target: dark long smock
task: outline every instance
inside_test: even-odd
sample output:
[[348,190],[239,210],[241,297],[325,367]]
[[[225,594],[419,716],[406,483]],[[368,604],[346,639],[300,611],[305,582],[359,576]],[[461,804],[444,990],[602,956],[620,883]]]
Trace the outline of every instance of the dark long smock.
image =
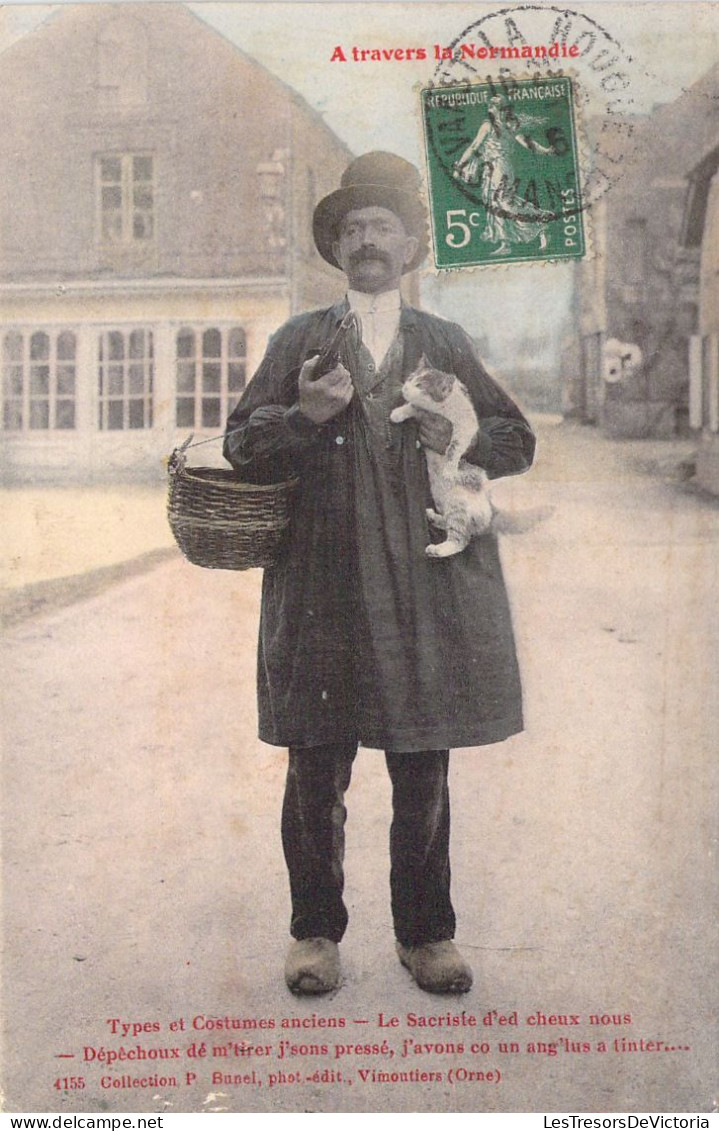
[[468,458],[484,467],[491,478],[523,472],[531,465],[536,440],[517,406],[486,373],[461,327],[409,307],[402,307],[399,334],[378,373],[364,347],[351,366],[355,393],[349,407],[320,427],[299,413],[297,380],[303,361],[321,350],[348,308],[343,304],[292,319],[271,338],[266,356],[229,419],[224,454],[246,479],[266,483],[296,475],[300,478],[289,538],[276,565],[264,573],[258,661],[259,737],[275,745],[311,746],[347,737],[368,746],[402,752],[474,746],[497,742],[522,729],[521,689],[508,601],[494,534],[477,536],[460,555],[432,561],[424,554],[427,542],[445,537],[429,526],[425,511],[432,505],[425,458],[414,422],[390,425],[388,412],[402,402],[401,384],[424,354],[431,366],[456,374],[468,389],[480,421],[480,435]]

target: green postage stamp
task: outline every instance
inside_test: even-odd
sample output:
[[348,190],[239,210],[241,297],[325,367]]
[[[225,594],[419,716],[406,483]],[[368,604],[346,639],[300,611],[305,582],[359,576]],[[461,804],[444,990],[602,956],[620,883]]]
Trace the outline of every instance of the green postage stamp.
[[567,76],[514,80],[507,79],[421,90],[421,108],[425,142],[435,265],[441,269],[501,263],[583,258],[586,250],[585,217],[582,200],[572,81]]

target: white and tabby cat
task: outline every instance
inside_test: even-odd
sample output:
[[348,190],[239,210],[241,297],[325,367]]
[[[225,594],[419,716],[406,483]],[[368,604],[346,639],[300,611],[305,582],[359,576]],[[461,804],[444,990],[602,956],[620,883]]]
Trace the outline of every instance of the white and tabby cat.
[[400,423],[417,415],[416,409],[422,409],[443,416],[452,426],[452,437],[443,456],[429,448],[425,449],[431,490],[436,509],[426,510],[430,522],[447,533],[446,541],[426,546],[427,556],[440,558],[448,557],[463,551],[472,537],[491,529],[508,533],[525,532],[550,513],[552,508],[540,508],[515,516],[501,514],[491,503],[488,488],[489,479],[485,471],[462,458],[477,437],[479,426],[475,410],[465,386],[453,375],[432,367],[423,354],[416,369],[409,376],[401,389],[406,403],[393,410],[389,419],[394,423]]

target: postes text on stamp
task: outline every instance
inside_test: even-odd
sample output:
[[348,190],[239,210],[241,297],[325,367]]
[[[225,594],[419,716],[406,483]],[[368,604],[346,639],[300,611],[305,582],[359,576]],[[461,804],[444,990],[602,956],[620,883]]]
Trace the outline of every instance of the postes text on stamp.
[[453,85],[421,90],[421,100],[435,265],[443,269],[505,263],[582,258],[586,252],[585,215],[582,197],[572,82],[567,76],[512,79],[505,76],[501,81]]

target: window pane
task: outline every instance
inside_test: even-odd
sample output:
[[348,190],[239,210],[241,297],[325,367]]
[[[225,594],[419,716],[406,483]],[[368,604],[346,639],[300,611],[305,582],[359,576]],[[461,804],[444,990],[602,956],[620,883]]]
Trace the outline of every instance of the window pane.
[[120,396],[124,391],[124,368],[122,364],[112,364],[108,366],[108,393],[112,396]]
[[101,177],[104,182],[119,182],[121,179],[121,158],[110,157],[100,158],[100,165]]
[[124,359],[125,354],[125,345],[123,335],[117,331],[108,333],[109,357],[114,360]]
[[[153,365],[152,356],[153,338],[152,331],[142,328],[132,330],[106,332],[104,336],[104,347],[101,341],[100,357],[108,356],[113,360],[100,362],[98,369],[100,404],[100,428],[110,430],[147,428],[152,426],[152,405],[150,397],[153,381]],[[76,366],[58,366],[57,381],[59,394],[67,388],[74,391],[74,383],[70,386],[70,370],[75,371]],[[63,369],[69,371],[61,384],[61,373]]]
[[208,398],[204,397],[202,401],[202,427],[220,428],[220,402],[219,398]]
[[176,342],[176,356],[179,358],[187,358],[194,357],[195,349],[195,336],[193,331],[188,329],[183,329],[178,332]]
[[180,393],[194,393],[195,389],[195,362],[177,362],[177,391]]
[[152,157],[148,156],[135,156],[133,159],[133,179],[135,182],[140,181],[147,181],[152,180]]
[[142,330],[131,331],[129,343],[129,357],[136,359],[141,359],[145,357],[145,332]]
[[76,342],[74,333],[66,331],[59,334],[57,340],[57,357],[59,361],[69,361],[75,359]]
[[102,204],[103,210],[114,211],[121,209],[122,203],[122,194],[120,186],[102,187]]
[[45,360],[49,359],[50,349],[49,336],[43,332],[37,332],[32,335],[30,345],[30,356],[32,360]]
[[145,427],[145,404],[143,399],[134,399],[129,401],[129,429],[141,429]]
[[203,379],[202,386],[204,392],[215,392],[219,393],[221,388],[221,366],[217,363],[205,363],[203,366]]
[[58,400],[56,403],[56,428],[61,429],[74,429],[75,425],[75,405],[73,400]]
[[235,393],[242,391],[244,389],[246,380],[245,365],[242,363],[235,362],[228,365],[228,391]]
[[123,427],[123,401],[109,401],[107,407],[107,426],[108,430],[121,430]]
[[145,390],[145,366],[141,363],[132,363],[129,368],[129,392],[132,394],[142,394]]
[[153,200],[153,189],[151,184],[146,184],[142,183],[135,185],[133,192],[133,202],[135,207],[140,210],[148,210],[152,208]]
[[194,414],[195,410],[195,403],[194,398],[186,397],[178,397],[176,404],[176,423],[178,427],[187,427],[191,428],[195,426]]
[[22,408],[22,403],[19,401],[6,401],[4,405],[3,417],[4,421],[4,428],[8,430],[21,430],[23,425]]
[[57,391],[58,395],[73,396],[75,391],[75,369],[74,365],[59,365],[57,369]]
[[152,238],[153,232],[153,221],[151,213],[139,212],[133,213],[133,238],[137,240],[148,240]]
[[209,358],[219,358],[221,355],[221,334],[219,330],[213,328],[205,331],[203,335],[203,356]]
[[244,330],[235,326],[230,330],[229,334],[228,353],[231,358],[240,358],[245,356],[246,350],[246,335]]
[[4,394],[7,396],[22,396],[23,390],[23,367],[20,365],[5,365],[3,376]]
[[22,361],[23,351],[23,339],[21,334],[17,332],[10,332],[5,335],[3,346],[3,357],[9,361]]
[[30,391],[32,396],[47,396],[49,393],[49,366],[45,365],[33,365],[31,369]]
[[33,400],[30,404],[30,423],[29,425],[31,429],[47,429],[49,426],[49,402],[46,400]]

